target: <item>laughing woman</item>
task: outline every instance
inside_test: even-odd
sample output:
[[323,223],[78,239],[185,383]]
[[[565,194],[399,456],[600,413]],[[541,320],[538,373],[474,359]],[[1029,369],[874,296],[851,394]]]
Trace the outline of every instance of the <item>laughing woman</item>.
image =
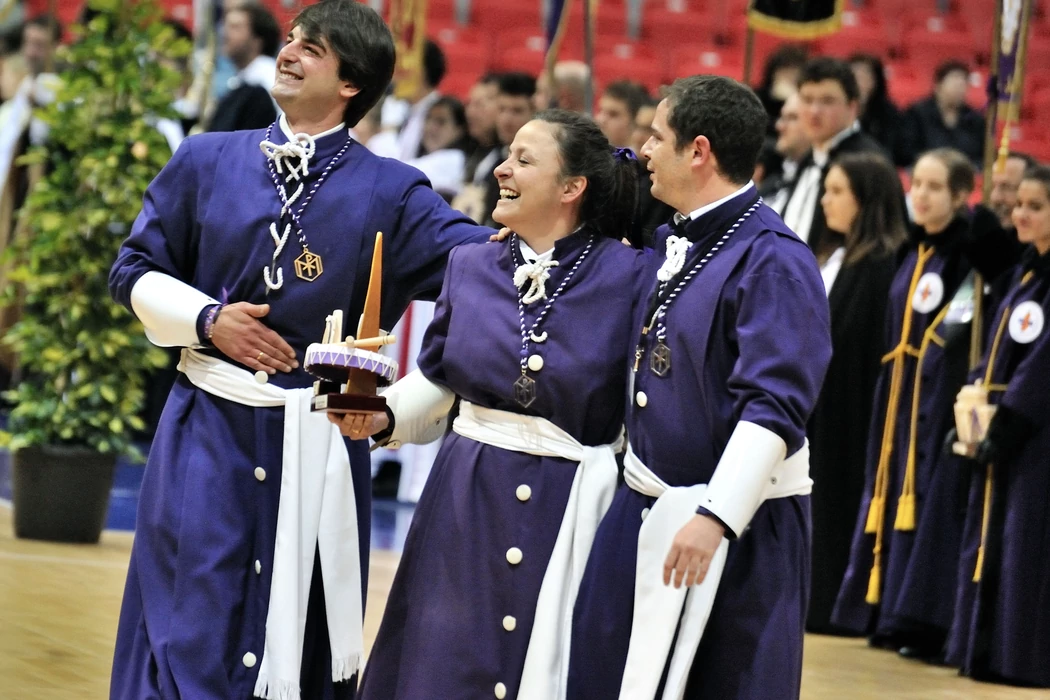
[[553,700],[562,694],[572,604],[593,534],[617,484],[614,448],[622,432],[632,311],[639,292],[640,254],[619,243],[629,229],[636,194],[633,164],[624,150],[614,153],[596,125],[580,115],[554,110],[540,114],[517,133],[507,160],[495,169],[502,195],[492,217],[515,232],[505,243],[462,246],[451,255],[443,289],[418,360],[419,370],[392,387],[386,396],[393,421],[344,418],[343,431],[355,437],[389,431],[391,443],[426,440],[459,400],[458,414],[439,454],[418,506],[363,682],[360,696],[366,700],[531,698]]

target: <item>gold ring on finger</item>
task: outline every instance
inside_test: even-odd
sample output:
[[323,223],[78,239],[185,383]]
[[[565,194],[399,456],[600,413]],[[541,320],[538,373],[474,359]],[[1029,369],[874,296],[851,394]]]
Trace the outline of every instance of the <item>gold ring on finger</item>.
[[265,355],[265,353],[264,351],[260,351],[256,359],[257,361],[261,361]]

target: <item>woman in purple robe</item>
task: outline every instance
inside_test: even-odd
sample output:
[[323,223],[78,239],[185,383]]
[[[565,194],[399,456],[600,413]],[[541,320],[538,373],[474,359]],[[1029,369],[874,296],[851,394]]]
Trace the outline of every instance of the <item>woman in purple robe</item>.
[[1050,616],[1046,615],[1050,576],[1046,544],[1050,535],[1050,395],[1045,386],[1050,368],[1050,331],[1045,323],[1050,311],[1050,167],[1030,168],[1020,184],[1013,219],[1019,240],[1029,247],[992,322],[993,337],[976,377],[989,391],[989,401],[998,407],[984,439],[978,447],[971,476],[970,502],[959,566],[956,612],[948,645],[948,661],[961,666],[963,673],[977,679],[1050,688]]
[[614,447],[622,436],[632,309],[638,297],[642,255],[621,243],[634,211],[636,179],[628,152],[614,153],[596,125],[580,115],[554,110],[540,114],[517,133],[507,160],[496,168],[502,196],[492,216],[516,233],[503,243],[461,246],[451,255],[443,290],[418,361],[419,371],[399,382],[386,394],[392,420],[343,419],[344,433],[355,436],[384,427],[392,444],[429,438],[458,400],[458,412],[422,494],[363,680],[360,697],[370,700],[527,698],[550,700],[563,694],[572,604],[594,532],[615,490],[617,475]]
[[967,376],[971,331],[974,262],[971,253],[978,229],[999,228],[992,214],[982,209],[971,218],[965,204],[974,186],[974,170],[964,155],[950,149],[937,149],[922,156],[914,168],[911,191],[915,223],[912,240],[891,286],[883,368],[875,397],[864,495],[853,536],[850,559],[830,621],[852,632],[872,634],[872,645],[898,650],[905,656],[934,660],[942,659],[943,646],[952,617],[956,568],[965,507],[965,487],[957,459],[940,449],[952,423],[951,403]]

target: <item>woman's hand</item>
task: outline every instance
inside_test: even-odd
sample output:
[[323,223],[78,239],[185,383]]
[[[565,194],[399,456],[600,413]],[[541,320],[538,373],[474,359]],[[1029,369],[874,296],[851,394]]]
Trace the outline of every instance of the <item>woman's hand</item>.
[[503,227],[497,233],[490,236],[490,242],[500,242],[506,239],[512,232],[509,228]]

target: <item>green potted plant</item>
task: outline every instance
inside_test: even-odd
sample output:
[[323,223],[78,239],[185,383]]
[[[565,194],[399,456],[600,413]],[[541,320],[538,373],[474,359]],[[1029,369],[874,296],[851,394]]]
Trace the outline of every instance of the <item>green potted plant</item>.
[[6,303],[22,303],[21,319],[6,333],[3,340],[18,357],[22,378],[6,396],[12,407],[3,440],[11,451],[15,532],[19,537],[97,543],[104,524],[116,458],[120,455],[139,457],[132,436],[144,426],[139,414],[144,404],[147,373],[166,365],[167,355],[146,340],[141,326],[131,314],[110,300],[107,281],[110,267],[141,206],[146,187],[170,157],[169,145],[155,126],[159,118],[177,118],[171,106],[182,78],[168,60],[187,55],[191,47],[163,23],[155,1],[89,0],[88,24],[78,29],[75,43],[61,49],[57,59],[62,68],[55,100],[37,115],[50,127],[46,144],[27,153],[24,162],[45,164],[47,172],[28,196],[22,212],[25,233],[11,245]]

